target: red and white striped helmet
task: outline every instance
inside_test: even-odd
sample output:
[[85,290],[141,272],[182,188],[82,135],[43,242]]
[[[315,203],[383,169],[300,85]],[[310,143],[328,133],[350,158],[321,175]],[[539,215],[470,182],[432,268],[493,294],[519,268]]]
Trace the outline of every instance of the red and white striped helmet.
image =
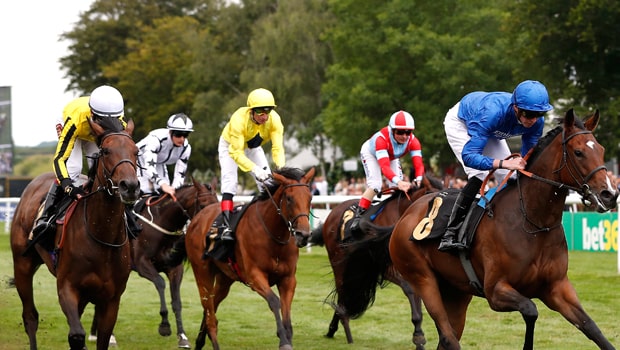
[[391,129],[395,129],[414,130],[415,128],[414,120],[411,114],[405,111],[401,110],[400,111],[393,113],[390,118],[389,125]]

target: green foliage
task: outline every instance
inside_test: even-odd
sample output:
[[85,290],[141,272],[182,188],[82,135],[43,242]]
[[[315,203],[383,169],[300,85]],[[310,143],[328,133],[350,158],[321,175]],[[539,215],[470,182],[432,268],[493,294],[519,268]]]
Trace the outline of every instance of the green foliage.
[[560,116],[568,107],[575,107],[580,116],[599,108],[603,116],[597,135],[612,156],[619,152],[620,136],[613,132],[620,126],[618,46],[620,3],[608,0],[493,1],[329,0],[248,0],[240,1],[208,0],[140,1],[96,0],[71,31],[62,36],[69,44],[70,54],[60,60],[70,79],[69,90],[88,92],[101,83],[117,84],[125,96],[128,115],[137,122],[137,138],[162,125],[168,115],[181,111],[188,113],[197,125],[191,141],[197,150],[192,156],[190,168],[202,171],[217,171],[217,142],[221,129],[234,111],[245,104],[248,92],[257,87],[264,87],[273,91],[285,125],[285,135],[311,147],[325,168],[325,146],[328,142],[340,147],[346,158],[357,155],[360,146],[371,134],[386,124],[390,114],[401,108],[411,112],[416,120],[416,136],[421,140],[426,162],[437,166],[437,173],[456,161],[445,139],[442,123],[446,112],[466,93],[477,90],[510,91],[523,79],[538,79],[549,87],[551,100]]

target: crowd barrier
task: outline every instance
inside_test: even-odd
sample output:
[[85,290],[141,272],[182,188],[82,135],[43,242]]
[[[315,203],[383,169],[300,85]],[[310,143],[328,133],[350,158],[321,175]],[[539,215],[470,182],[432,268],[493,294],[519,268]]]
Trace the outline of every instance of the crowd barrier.
[[[563,216],[563,224],[567,239],[569,250],[620,252],[620,229],[618,224],[620,220],[620,211],[603,213],[589,212],[580,212],[576,210],[578,204],[582,202],[578,194],[570,194],[566,200],[567,209]],[[351,199],[359,199],[359,196],[326,195],[317,195],[312,198],[313,208],[310,217],[311,225],[314,229],[328,216],[331,207]],[[0,221],[4,221],[6,234],[9,234],[13,213],[20,198],[9,197],[11,198],[0,198]],[[252,196],[234,196],[235,204],[245,203],[251,201]],[[620,274],[620,253],[618,253],[618,271]],[[384,196],[381,200],[389,196]]]

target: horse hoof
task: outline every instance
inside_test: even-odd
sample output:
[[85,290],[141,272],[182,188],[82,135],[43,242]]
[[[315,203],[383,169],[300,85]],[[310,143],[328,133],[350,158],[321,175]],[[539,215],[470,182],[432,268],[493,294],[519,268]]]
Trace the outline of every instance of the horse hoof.
[[283,345],[279,347],[279,350],[291,350],[293,349],[292,346],[293,345],[287,344],[285,345]]
[[97,338],[97,336],[92,334],[91,333],[88,337],[88,341],[91,342],[96,342]]
[[158,330],[160,335],[163,336],[170,336],[171,334],[171,328],[169,323],[161,323]]
[[182,333],[177,336],[178,340],[178,347],[181,348],[190,349],[191,347],[189,341],[187,337],[184,333]]
[[109,346],[111,346],[116,347],[117,345],[117,341],[114,335],[112,334],[110,337],[109,342]]

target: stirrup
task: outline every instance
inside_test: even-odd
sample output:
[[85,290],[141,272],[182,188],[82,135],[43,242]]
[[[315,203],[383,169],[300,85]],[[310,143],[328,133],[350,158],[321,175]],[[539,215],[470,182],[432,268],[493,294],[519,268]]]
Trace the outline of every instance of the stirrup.
[[228,227],[226,227],[222,232],[221,237],[220,235],[220,240],[225,241],[234,241],[234,237],[232,237],[232,230]]
[[454,237],[444,236],[444,239],[441,240],[439,246],[438,245],[438,250],[444,252],[455,250],[459,251],[466,250],[467,246],[464,244],[460,242],[456,242],[454,241]]

